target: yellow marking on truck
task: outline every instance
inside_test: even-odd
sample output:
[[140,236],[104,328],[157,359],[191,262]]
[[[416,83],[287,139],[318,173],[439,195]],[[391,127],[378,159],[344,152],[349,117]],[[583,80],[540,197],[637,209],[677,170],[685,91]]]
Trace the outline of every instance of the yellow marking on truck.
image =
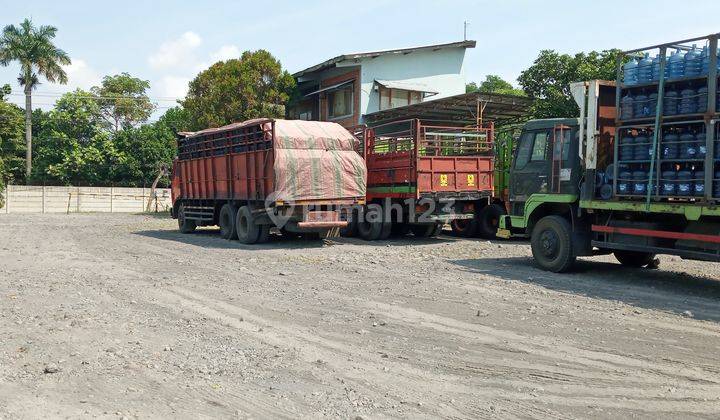
[[467,185],[468,187],[472,187],[475,186],[475,175],[473,174],[468,174],[467,177]]
[[446,174],[440,174],[439,178],[440,182],[440,186],[448,186],[448,175]]

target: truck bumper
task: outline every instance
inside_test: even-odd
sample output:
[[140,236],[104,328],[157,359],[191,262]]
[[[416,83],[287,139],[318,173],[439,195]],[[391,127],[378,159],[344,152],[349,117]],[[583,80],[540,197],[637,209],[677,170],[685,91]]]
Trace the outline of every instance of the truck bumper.
[[335,228],[342,228],[347,226],[349,222],[340,219],[340,211],[309,211],[304,216],[302,221],[297,223],[298,228],[302,230],[330,229]]

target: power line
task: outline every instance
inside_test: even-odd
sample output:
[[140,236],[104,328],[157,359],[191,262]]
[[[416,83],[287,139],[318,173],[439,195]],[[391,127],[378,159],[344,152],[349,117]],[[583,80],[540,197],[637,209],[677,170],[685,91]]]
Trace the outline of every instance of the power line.
[[[139,101],[143,101],[148,100],[162,102],[175,102],[184,98],[158,97],[152,97],[142,98],[130,96],[107,96],[85,95],[79,95],[79,97],[90,99],[101,100],[105,99],[109,100],[118,99],[126,99]],[[58,98],[64,96],[64,94],[38,93],[35,93],[30,96],[39,97],[44,97],[51,98],[56,97]],[[23,97],[26,95],[24,93],[12,92],[7,96],[19,96]]]

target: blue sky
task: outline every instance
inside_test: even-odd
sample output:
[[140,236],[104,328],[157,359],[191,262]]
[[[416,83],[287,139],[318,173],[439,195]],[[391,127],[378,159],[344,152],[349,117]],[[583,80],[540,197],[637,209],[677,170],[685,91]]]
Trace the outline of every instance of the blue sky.
[[[640,0],[570,1],[468,1],[296,1],[149,1],[126,0],[121,2],[86,1],[18,1],[0,0],[0,25],[16,23],[29,16],[37,24],[50,24],[58,27],[57,45],[66,50],[74,61],[67,70],[71,80],[68,86],[45,84],[37,87],[35,101],[40,107],[48,108],[59,93],[78,87],[88,89],[106,75],[125,71],[151,82],[151,95],[161,112],[185,93],[188,80],[217,60],[238,56],[242,51],[264,48],[280,59],[284,67],[292,72],[345,53],[449,42],[463,39],[463,21],[469,21],[468,38],[477,40],[477,48],[468,50],[465,69],[467,81],[480,81],[488,74],[497,74],[515,84],[519,73],[530,65],[541,49],[553,49],[566,53],[613,48],[630,49],[668,41],[720,32],[720,1],[644,1]],[[11,83],[16,94],[21,92],[15,81],[19,68],[14,64],[0,70],[0,84]],[[12,100],[20,104],[23,97],[13,95]]]

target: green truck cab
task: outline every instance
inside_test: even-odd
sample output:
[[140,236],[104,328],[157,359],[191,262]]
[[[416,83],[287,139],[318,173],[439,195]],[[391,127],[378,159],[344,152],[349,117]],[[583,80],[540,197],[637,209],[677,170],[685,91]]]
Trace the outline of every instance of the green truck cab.
[[[532,120],[526,123],[517,142],[509,172],[509,192],[506,204],[508,213],[499,220],[498,238],[529,237],[534,260],[542,268],[556,273],[570,270],[577,257],[613,254],[621,264],[636,267],[656,267],[656,254],[676,255],[685,259],[720,261],[720,200],[719,193],[720,153],[714,152],[720,145],[720,114],[717,106],[718,74],[716,57],[711,57],[709,75],[691,80],[660,80],[642,87],[646,92],[655,90],[662,99],[666,84],[677,90],[689,83],[708,86],[707,110],[701,115],[663,116],[663,102],[655,100],[653,116],[643,119],[627,119],[620,115],[620,97],[637,88],[625,85],[619,59],[617,80],[580,82],[571,84],[571,93],[580,109],[580,118]],[[702,140],[703,156],[695,159],[666,160],[662,152],[666,135],[676,130],[692,130]],[[651,142],[645,160],[632,161],[632,168],[644,170],[649,178],[632,183],[622,179],[626,164],[619,153],[620,136],[648,136]],[[697,177],[695,194],[678,197],[663,193],[663,187],[679,182],[665,179],[664,171],[689,171]],[[637,186],[641,194],[621,194],[623,184]],[[718,34],[704,38],[712,51],[717,50]],[[654,47],[662,57],[673,43]],[[649,49],[629,51],[625,54],[637,54]]]

